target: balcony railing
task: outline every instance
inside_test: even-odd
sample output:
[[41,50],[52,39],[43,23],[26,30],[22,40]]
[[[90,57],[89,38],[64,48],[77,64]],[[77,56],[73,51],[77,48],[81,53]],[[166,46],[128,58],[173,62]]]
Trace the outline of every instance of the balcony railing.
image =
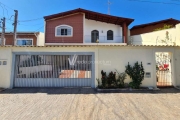
[[123,37],[121,36],[113,36],[113,39],[111,40],[107,40],[107,36],[102,36],[94,37],[94,38],[90,35],[85,35],[84,38],[84,42],[87,43],[98,43],[96,42],[101,43],[123,43]]

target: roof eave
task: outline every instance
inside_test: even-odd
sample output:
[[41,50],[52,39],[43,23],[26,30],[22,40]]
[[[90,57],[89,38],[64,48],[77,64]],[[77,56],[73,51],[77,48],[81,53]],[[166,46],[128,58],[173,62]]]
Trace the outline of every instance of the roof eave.
[[177,22],[178,23],[179,22],[180,24],[180,20],[172,19],[174,18],[170,18],[168,19],[167,19],[159,21],[149,23],[137,25],[132,27],[130,30],[132,30],[144,27],[151,25],[152,25],[164,22],[171,20],[173,20]]
[[[80,12],[78,13],[82,13],[89,14],[87,13],[92,14],[96,14],[100,16],[106,17],[110,17],[108,18],[112,17],[112,19],[122,19],[123,20],[124,18],[124,22],[128,23],[126,24],[129,25],[134,21],[134,19],[122,17],[115,16],[109,15],[104,14],[96,12],[83,9],[79,8],[77,9],[68,11],[60,13],[47,16],[44,16],[45,21],[48,20],[50,20],[55,18],[67,16],[67,15],[74,14]],[[113,22],[112,24],[114,24]]]

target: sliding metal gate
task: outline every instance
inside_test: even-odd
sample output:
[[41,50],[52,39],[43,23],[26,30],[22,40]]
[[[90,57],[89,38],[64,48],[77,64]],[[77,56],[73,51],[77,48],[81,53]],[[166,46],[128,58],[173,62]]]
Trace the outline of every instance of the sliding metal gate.
[[78,55],[74,54],[70,55],[34,55],[30,54],[32,55],[17,55],[16,54],[15,59],[14,86],[15,87],[77,87],[81,86],[84,87],[88,86],[92,86],[92,68],[94,64],[92,64],[92,55]]

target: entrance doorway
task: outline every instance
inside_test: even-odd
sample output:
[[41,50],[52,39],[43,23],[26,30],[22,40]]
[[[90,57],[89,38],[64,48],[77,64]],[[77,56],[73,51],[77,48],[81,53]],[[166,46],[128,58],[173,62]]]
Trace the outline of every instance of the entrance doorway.
[[172,67],[171,62],[172,54],[169,52],[157,52],[155,53],[156,63],[156,73],[157,87],[171,87],[172,85]]

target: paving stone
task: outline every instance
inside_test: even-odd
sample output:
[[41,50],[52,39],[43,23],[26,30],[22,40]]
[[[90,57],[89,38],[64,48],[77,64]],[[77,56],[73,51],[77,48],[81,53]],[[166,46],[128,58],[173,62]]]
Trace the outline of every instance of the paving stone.
[[159,91],[127,91],[104,93],[97,93],[94,89],[86,88],[17,88],[13,89],[9,89],[0,92],[0,120],[78,120],[87,120],[91,119],[96,120],[117,120],[121,119],[130,120],[136,119],[141,120],[157,120],[161,119],[166,120],[172,120],[180,118],[180,90],[174,89],[175,88],[162,89]]

